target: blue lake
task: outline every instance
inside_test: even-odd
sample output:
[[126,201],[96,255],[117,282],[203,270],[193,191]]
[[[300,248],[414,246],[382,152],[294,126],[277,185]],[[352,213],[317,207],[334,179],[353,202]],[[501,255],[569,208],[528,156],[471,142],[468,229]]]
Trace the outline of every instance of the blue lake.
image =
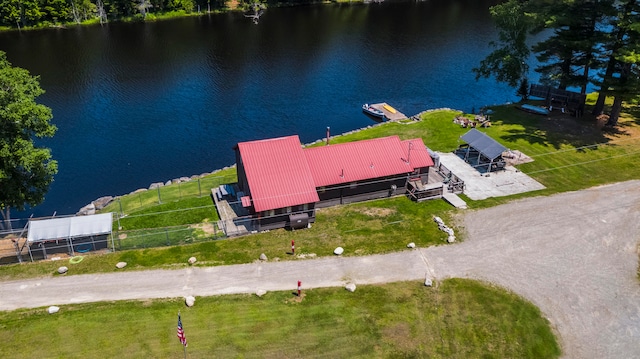
[[469,111],[488,105],[517,100],[514,90],[491,80],[475,81],[471,69],[491,51],[487,43],[497,37],[487,9],[497,1],[459,0],[436,0],[425,2],[390,2],[366,5],[326,5],[268,9],[256,25],[239,13],[209,15],[150,23],[133,23],[25,32],[0,33],[0,50],[5,51],[11,62],[41,77],[41,85],[47,92],[39,100],[53,109],[55,125],[60,129],[54,138],[43,141],[59,162],[59,172],[44,203],[22,215],[74,214],[80,207],[101,196],[124,194],[152,183],[214,170],[234,163],[233,146],[240,141],[296,134],[306,143],[324,137],[327,125],[336,134],[372,124],[372,120],[361,112],[362,103],[388,102],[406,115],[412,115],[431,108],[449,107]]

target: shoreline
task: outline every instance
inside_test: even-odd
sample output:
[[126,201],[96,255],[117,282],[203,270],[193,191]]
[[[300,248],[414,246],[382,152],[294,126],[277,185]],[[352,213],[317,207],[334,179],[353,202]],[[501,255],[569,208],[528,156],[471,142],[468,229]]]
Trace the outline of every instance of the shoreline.
[[[219,172],[231,169],[236,167],[236,162],[234,164],[208,172],[204,172],[198,175],[185,176],[168,180],[165,182],[154,182],[145,188],[139,188],[128,193],[120,195],[108,195],[100,197],[90,202],[78,210],[74,215],[81,215],[94,214],[96,210],[99,210],[103,208],[114,200],[121,197],[151,190],[161,187],[187,182],[215,174]],[[437,108],[435,109],[429,109],[407,118],[408,120],[415,119],[411,122],[389,121],[376,123],[345,132],[330,136],[329,140],[343,136],[357,133],[369,129],[392,123],[396,123],[409,125],[421,121],[422,115],[432,112],[441,111],[449,111],[464,112],[464,111],[448,108]],[[315,145],[326,141],[326,138],[321,138],[309,143],[301,144],[303,148]],[[415,120],[416,117],[421,120]]]
[[[248,10],[237,6],[232,8],[228,6],[234,1],[225,1],[226,7],[207,11],[194,8],[192,12],[187,12],[183,9],[157,13],[148,13],[148,18],[143,19],[138,16],[141,14],[114,19],[101,23],[98,17],[90,19],[77,23],[72,21],[64,23],[51,23],[47,21],[34,26],[17,27],[19,28],[0,26],[0,33],[5,32],[14,32],[46,30],[63,30],[78,27],[101,25],[102,26],[111,23],[154,22],[191,17],[197,17],[235,12],[244,12]],[[283,7],[291,7],[313,5],[344,4],[368,4],[377,1],[371,0],[329,0],[311,1],[310,0],[295,3],[285,2],[276,2],[267,6],[274,8]],[[385,0],[377,0],[381,2]]]

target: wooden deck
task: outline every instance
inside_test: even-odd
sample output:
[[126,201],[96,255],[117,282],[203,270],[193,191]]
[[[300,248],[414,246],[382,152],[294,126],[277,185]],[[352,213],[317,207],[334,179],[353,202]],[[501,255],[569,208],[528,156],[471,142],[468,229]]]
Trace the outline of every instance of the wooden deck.
[[217,224],[220,229],[223,230],[228,237],[244,235],[247,234],[253,230],[250,224],[252,222],[240,217],[248,217],[248,212],[242,206],[240,202],[228,194],[222,195],[221,187],[211,188],[212,197],[220,219]]
[[[407,117],[406,115],[400,112],[396,109],[392,107],[388,104],[383,102],[384,103],[372,104],[371,106],[383,112],[388,120],[391,121],[396,121],[406,119]],[[389,110],[395,110],[395,113],[394,113]]]

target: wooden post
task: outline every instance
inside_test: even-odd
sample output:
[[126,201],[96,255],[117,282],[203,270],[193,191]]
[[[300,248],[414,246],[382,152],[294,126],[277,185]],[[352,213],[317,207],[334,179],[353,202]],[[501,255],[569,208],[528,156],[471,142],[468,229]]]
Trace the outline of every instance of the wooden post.
[[299,279],[298,283],[297,292],[297,296],[300,297],[301,295],[301,282]]

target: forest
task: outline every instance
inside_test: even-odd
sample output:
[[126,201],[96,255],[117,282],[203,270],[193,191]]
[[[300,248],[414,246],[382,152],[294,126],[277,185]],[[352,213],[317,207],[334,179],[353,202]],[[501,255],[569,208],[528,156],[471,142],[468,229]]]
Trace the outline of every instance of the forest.
[[[103,22],[126,19],[133,19],[144,20],[159,14],[175,13],[188,14],[226,9],[228,3],[224,0],[0,0],[0,26],[8,28],[42,27],[91,22]],[[240,8],[250,6],[249,1],[238,0]]]

